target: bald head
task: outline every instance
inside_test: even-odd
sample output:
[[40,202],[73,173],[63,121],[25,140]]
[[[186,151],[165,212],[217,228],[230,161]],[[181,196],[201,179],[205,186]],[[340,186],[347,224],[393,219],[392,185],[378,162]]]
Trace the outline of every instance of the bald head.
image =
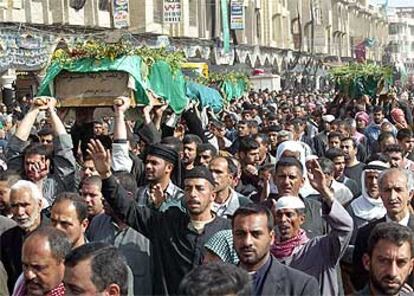
[[64,276],[64,259],[71,249],[71,244],[65,233],[57,229],[49,227],[40,228],[31,233],[26,239],[23,245],[22,254],[23,274],[25,279],[25,283],[28,295],[42,296],[46,295],[61,284]]

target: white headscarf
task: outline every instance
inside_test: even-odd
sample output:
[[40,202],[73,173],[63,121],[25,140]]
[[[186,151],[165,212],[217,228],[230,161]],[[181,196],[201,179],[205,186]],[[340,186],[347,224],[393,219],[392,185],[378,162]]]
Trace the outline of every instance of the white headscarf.
[[355,215],[360,218],[369,221],[381,218],[386,214],[386,210],[380,197],[376,199],[370,197],[367,191],[365,183],[365,176],[367,172],[377,172],[379,173],[385,169],[389,168],[389,164],[385,163],[381,161],[371,161],[364,169],[362,175],[361,181],[362,185],[361,196],[354,200],[350,205]]
[[[298,141],[285,141],[280,144],[277,149],[276,154],[276,161],[279,161],[283,154],[286,150],[299,153],[299,160],[302,165],[303,169],[303,175],[305,179],[304,185],[300,190],[300,194],[304,197],[312,194],[316,194],[317,192],[310,184],[307,177],[306,158],[310,155],[306,151],[305,143]],[[278,193],[277,186],[271,181],[270,188],[271,193]]]

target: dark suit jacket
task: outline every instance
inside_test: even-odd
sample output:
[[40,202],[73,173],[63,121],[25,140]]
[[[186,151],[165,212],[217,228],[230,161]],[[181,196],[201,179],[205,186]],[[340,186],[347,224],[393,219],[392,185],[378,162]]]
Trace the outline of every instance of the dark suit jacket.
[[277,259],[272,256],[272,261],[269,270],[265,276],[263,287],[261,295],[275,295],[279,296],[284,295],[298,295],[296,296],[304,295],[308,296],[315,295],[320,295],[318,283],[315,278],[295,269],[286,266],[278,262]]
[[[383,218],[373,221],[358,230],[357,233],[355,243],[355,247],[353,255],[353,271],[351,275],[351,280],[354,287],[356,291],[362,290],[368,282],[368,273],[365,269],[362,262],[362,258],[367,249],[368,245],[368,239],[372,231],[376,225],[382,222],[386,222],[385,215]],[[414,215],[410,215],[409,221],[407,226],[414,231]]]

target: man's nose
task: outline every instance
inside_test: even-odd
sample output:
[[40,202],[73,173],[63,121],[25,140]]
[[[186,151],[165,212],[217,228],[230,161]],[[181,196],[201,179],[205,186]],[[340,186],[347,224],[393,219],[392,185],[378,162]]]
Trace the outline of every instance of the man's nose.
[[25,270],[24,273],[24,277],[26,281],[29,281],[34,279],[35,277],[36,279],[36,276],[34,272],[29,268]]

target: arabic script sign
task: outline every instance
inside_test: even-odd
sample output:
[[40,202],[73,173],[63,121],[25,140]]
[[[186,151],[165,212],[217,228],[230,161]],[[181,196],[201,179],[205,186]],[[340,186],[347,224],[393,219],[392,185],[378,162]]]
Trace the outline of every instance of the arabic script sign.
[[95,102],[112,100],[120,96],[131,97],[131,89],[128,88],[129,77],[127,73],[121,72],[110,72],[84,73],[73,73],[64,71],[55,78],[55,97],[61,101],[63,105],[67,105],[66,101],[68,100],[75,101],[83,105],[96,105]]

